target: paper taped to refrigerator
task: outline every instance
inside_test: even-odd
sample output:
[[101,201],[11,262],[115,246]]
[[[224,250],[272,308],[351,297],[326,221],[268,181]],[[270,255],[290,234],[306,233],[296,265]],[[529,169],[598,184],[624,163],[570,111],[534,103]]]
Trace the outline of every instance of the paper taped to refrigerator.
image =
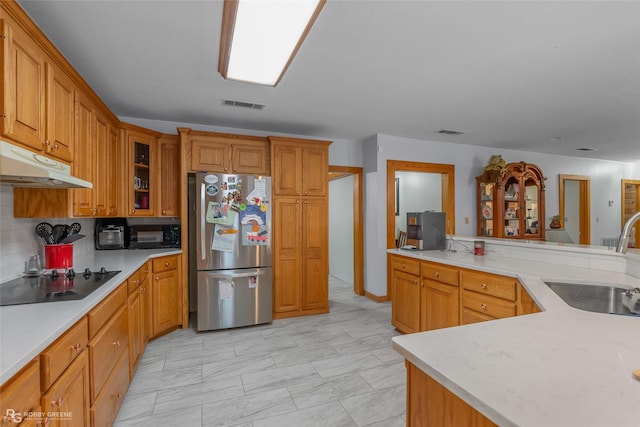
[[226,299],[233,298],[234,294],[234,285],[233,281],[227,280],[223,280],[219,282],[219,298],[222,299]]
[[232,229],[216,224],[213,236],[212,244],[211,249],[221,251],[228,252],[232,252],[233,245],[235,241],[235,237],[239,230]]

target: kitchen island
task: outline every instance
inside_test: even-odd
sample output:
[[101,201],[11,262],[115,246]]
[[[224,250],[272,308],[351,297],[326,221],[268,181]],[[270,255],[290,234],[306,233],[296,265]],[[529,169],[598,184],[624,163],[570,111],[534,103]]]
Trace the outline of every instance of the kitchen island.
[[640,422],[640,382],[631,373],[640,367],[640,317],[594,313],[571,308],[544,283],[549,280],[591,284],[615,284],[621,287],[640,287],[640,280],[626,272],[637,272],[638,252],[623,256],[606,250],[531,243],[496,243],[487,242],[487,256],[474,256],[458,246],[459,252],[388,250],[389,253],[463,268],[516,277],[542,310],[538,313],[394,337],[393,346],[410,363],[445,387],[473,408],[500,426],[637,426]]
[[110,271],[121,271],[117,275],[82,300],[8,306],[0,307],[0,384],[3,384],[99,303],[120,285],[149,259],[183,253],[178,249],[162,249],[158,250],[131,250],[95,251],[88,255],[74,257],[74,268],[81,272],[85,267],[98,268],[103,267]]

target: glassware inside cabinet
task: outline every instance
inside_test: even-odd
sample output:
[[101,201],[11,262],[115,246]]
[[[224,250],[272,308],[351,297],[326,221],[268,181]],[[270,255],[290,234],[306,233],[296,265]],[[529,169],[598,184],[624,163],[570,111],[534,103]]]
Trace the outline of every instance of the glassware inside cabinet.
[[524,201],[526,209],[525,226],[525,234],[532,235],[537,235],[539,232],[539,206],[538,195],[539,193],[537,184],[531,180],[527,180],[525,183],[525,199]]
[[149,197],[150,193],[149,189],[150,183],[150,149],[149,145],[143,143],[135,142],[134,147],[134,180],[133,184],[134,188],[134,207],[137,209],[149,209],[150,203]]
[[480,183],[481,201],[480,207],[481,211],[480,235],[489,237],[494,235],[493,226],[493,192],[495,183]]

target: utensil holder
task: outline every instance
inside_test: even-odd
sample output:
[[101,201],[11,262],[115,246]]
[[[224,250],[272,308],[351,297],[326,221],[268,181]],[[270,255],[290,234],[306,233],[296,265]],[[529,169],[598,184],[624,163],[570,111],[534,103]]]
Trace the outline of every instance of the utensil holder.
[[56,245],[44,245],[45,253],[45,269],[71,268],[73,265],[73,244],[60,244]]

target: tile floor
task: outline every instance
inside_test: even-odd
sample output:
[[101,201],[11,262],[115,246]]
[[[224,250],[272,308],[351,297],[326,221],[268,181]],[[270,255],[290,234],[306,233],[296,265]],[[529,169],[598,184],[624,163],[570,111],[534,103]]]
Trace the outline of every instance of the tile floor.
[[403,358],[391,348],[391,337],[398,334],[390,324],[390,303],[381,304],[353,294],[352,286],[330,277],[330,314],[277,320],[271,324],[230,330],[196,333],[193,329],[177,330],[148,344],[115,423],[116,427],[167,426],[193,427],[202,426],[283,427],[343,427],[351,426],[400,427],[405,425],[405,396],[406,376]]

